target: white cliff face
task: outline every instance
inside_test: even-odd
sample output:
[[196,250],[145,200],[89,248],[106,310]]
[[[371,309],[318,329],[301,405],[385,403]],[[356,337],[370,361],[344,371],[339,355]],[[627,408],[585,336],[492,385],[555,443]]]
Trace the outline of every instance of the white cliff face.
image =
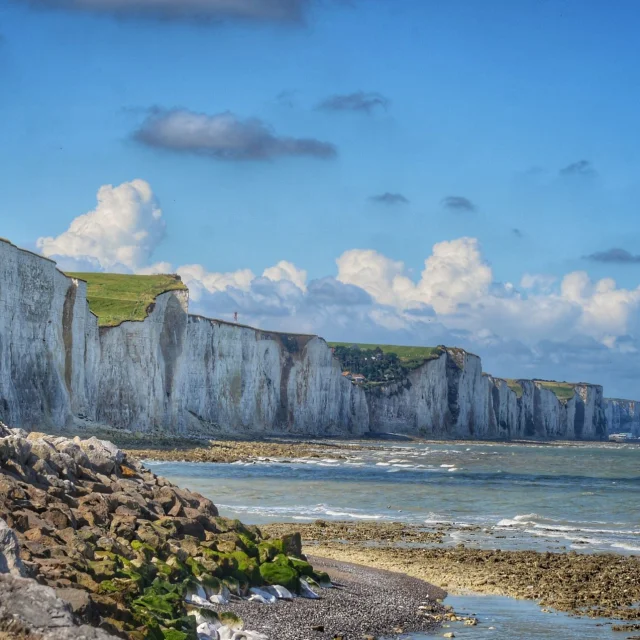
[[161,429],[176,432],[194,429],[325,435],[360,435],[368,430],[368,411],[363,391],[342,377],[340,366],[323,340],[313,336],[296,336],[267,332],[188,315],[188,293],[175,291],[158,296],[152,311],[144,322],[125,322],[118,326],[100,328],[86,301],[86,284],[63,275],[52,262],[0,240],[0,421],[26,427],[68,425],[77,417],[138,431]]
[[517,425],[517,399],[504,380],[495,379],[482,373],[481,359],[460,349],[446,349],[439,357],[428,361],[422,366],[410,373],[406,383],[397,383],[373,390],[368,396],[371,430],[376,432],[393,431],[422,435],[427,437],[496,439],[514,437],[512,431]]
[[79,412],[85,407],[84,372],[85,324],[89,313],[84,292],[76,283],[59,272],[53,262],[26,251],[22,251],[4,241],[0,241],[0,418],[8,422],[28,426],[39,424],[62,425],[70,420],[73,408]]
[[[482,439],[547,438],[596,439],[605,436],[606,424],[601,386],[577,384],[575,396],[565,403],[534,381],[521,380],[521,398],[502,380],[482,373],[481,359],[460,349],[448,349],[411,372],[405,381],[375,388],[367,393],[344,378],[324,339],[312,336],[275,333],[188,315],[188,293],[176,291],[160,295],[145,321],[100,328],[86,301],[86,284],[63,275],[51,261],[0,240],[0,421],[28,428],[67,425],[80,418],[138,431],[268,433],[328,436],[356,436],[371,432],[402,432],[438,438],[477,438]],[[609,423],[621,425],[637,419],[635,405],[608,400]]]
[[271,432],[320,435],[360,435],[368,430],[367,407],[363,392],[343,377],[338,362],[334,360],[324,340],[313,336],[284,334],[257,330],[191,315],[188,321],[187,348],[181,373],[180,387],[188,420],[192,426],[213,425],[233,431]]
[[630,400],[614,399],[605,399],[604,403],[608,434],[617,433],[632,433],[636,436],[640,436],[640,402]]
[[439,357],[412,371],[406,384],[395,384],[376,389],[368,396],[371,430],[375,432],[395,431],[431,437],[493,439],[535,438],[540,439],[601,439],[605,432],[605,419],[603,409],[602,388],[596,385],[577,384],[574,397],[563,403],[555,394],[534,381],[517,380],[523,390],[520,398],[505,381],[482,373],[480,358],[462,350],[447,348]]

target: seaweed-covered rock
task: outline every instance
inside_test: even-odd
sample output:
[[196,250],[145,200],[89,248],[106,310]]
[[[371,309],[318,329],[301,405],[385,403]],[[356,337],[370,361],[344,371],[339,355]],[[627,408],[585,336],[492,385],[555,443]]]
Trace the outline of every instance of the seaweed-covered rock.
[[260,565],[260,573],[262,578],[267,585],[281,585],[293,592],[297,592],[299,587],[298,582],[298,575],[294,569],[288,565],[276,562],[268,562]]

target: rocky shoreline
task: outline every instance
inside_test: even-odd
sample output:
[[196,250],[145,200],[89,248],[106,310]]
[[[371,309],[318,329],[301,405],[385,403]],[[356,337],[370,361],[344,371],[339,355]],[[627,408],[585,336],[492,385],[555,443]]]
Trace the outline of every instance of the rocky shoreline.
[[[226,439],[198,440],[179,438],[146,439],[115,432],[108,436],[119,444],[129,457],[141,460],[218,463],[251,462],[269,460],[287,461],[298,458],[336,460],[345,460],[358,455],[358,452],[377,450],[382,442],[388,443],[387,439],[345,440],[316,440],[272,437],[267,439]],[[476,445],[481,444],[507,446],[587,447],[620,448],[620,443],[601,442],[551,441],[531,440],[509,441],[427,440],[411,437],[401,437],[398,442],[408,444],[441,445],[448,442],[453,442],[457,445]],[[634,449],[637,445],[629,444],[623,445]]]
[[267,460],[302,458],[342,460],[367,446],[364,442],[356,441],[352,444],[341,444],[334,442],[299,440],[269,439],[271,440],[211,440],[207,442],[179,441],[162,446],[145,446],[147,442],[134,447],[130,442],[124,443],[124,449],[129,457],[141,460],[176,461],[222,463],[246,462],[260,460]]
[[[337,522],[318,521],[310,524],[286,524],[264,525],[261,530],[270,535],[283,535],[294,529],[301,532],[305,548],[315,555],[382,569],[389,569],[433,583],[451,592],[502,595],[538,601],[542,606],[577,615],[625,620],[640,620],[640,557],[609,554],[550,553],[530,551],[481,550],[459,546],[454,548],[430,547],[428,538],[417,546],[406,545],[421,536],[420,528],[398,523],[395,529],[389,524]],[[371,546],[371,539],[382,543]],[[397,535],[389,535],[388,531],[395,531]]]
[[[333,563],[313,567],[302,552],[300,535],[293,532],[273,537],[241,522],[220,517],[214,504],[199,494],[179,488],[155,474],[109,442],[93,438],[81,440],[10,429],[0,423],[0,518],[8,524],[0,532],[0,603],[19,598],[23,591],[50,603],[51,611],[64,611],[65,630],[52,630],[28,618],[39,615],[35,606],[18,621],[8,608],[0,609],[0,636],[30,640],[73,637],[99,639],[115,636],[133,640],[226,640],[299,639],[303,621],[311,617],[318,622],[305,628],[309,638],[362,638],[437,627],[446,611],[436,600],[444,592],[412,578]],[[344,587],[329,589],[332,577]]]

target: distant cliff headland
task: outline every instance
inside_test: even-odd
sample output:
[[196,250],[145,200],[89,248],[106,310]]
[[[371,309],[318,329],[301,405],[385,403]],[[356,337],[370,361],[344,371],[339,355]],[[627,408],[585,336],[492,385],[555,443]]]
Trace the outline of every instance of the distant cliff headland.
[[90,423],[145,432],[356,436],[390,431],[439,438],[515,439],[602,439],[611,431],[638,431],[640,422],[634,401],[604,399],[602,386],[585,383],[561,383],[537,380],[506,380],[483,373],[480,358],[459,348],[329,344],[318,336],[277,333],[188,314],[188,290],[177,276],[133,276],[106,274],[64,274],[49,260],[0,240],[0,421],[25,428],[59,427]]

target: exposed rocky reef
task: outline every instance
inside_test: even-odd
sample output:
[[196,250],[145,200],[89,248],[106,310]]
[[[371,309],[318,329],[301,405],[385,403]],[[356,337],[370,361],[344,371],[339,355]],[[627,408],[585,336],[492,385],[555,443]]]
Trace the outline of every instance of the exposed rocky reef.
[[[597,385],[575,384],[573,396],[562,399],[539,381],[519,380],[515,385],[483,373],[480,358],[460,349],[440,348],[438,356],[411,370],[406,379],[366,390],[346,379],[325,341],[317,336],[280,334],[188,314],[188,291],[174,291],[159,295],[144,322],[126,322],[114,327],[100,327],[88,306],[85,282],[62,275],[53,262],[0,240],[0,420],[28,429],[36,427],[56,428],[78,424],[96,424],[147,432],[163,431],[180,434],[278,434],[324,436],[352,436],[391,431],[441,438],[540,438],[597,439],[605,437],[607,430],[602,388]],[[610,422],[623,414],[611,404]]]

